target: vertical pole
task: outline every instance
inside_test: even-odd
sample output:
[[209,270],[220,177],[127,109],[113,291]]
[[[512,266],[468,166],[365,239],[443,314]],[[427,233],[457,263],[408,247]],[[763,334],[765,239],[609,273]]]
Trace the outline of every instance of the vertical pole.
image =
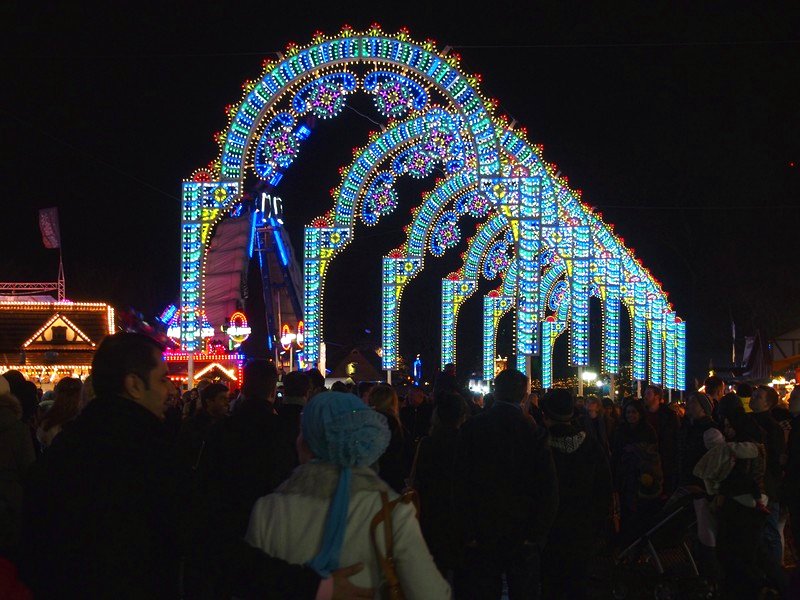
[[320,342],[319,359],[319,369],[324,378],[326,377],[326,346],[324,342]]
[[294,370],[293,367],[293,353],[294,343],[293,341],[290,345],[289,352],[289,370],[290,372]]
[[641,389],[641,380],[637,380],[636,383],[636,399],[640,399],[642,394]]
[[668,389],[668,403],[671,403],[672,401],[672,389]]
[[187,390],[192,390],[194,386],[194,352],[190,351],[188,356],[187,375],[188,378],[187,383]]
[[392,373],[391,369],[386,369],[387,384],[388,383],[390,386],[392,383]]
[[63,265],[62,255],[62,251],[59,243],[59,269],[57,289],[57,296],[59,302],[65,300],[65,279]]
[[612,400],[612,401],[616,399],[616,376],[614,373],[610,374],[610,386],[609,395]]
[[532,355],[526,355],[525,357],[526,375],[528,379],[528,394],[532,388],[533,372],[533,359]]
[[583,396],[584,391],[583,368],[582,366],[578,366],[578,396]]

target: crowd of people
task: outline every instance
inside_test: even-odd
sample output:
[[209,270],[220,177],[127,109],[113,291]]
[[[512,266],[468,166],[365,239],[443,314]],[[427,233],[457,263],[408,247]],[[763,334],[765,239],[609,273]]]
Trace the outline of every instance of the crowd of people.
[[64,378],[46,398],[17,371],[0,375],[0,596],[6,598],[305,598],[501,599],[609,597],[591,568],[635,536],[672,495],[690,493],[695,520],[687,536],[702,577],[724,598],[758,598],[766,589],[792,598],[792,585],[782,568],[800,532],[800,388],[785,403],[771,387],[730,386],[714,375],[684,403],[668,403],[658,385],[646,386],[642,399],[576,398],[567,390],[531,391],[526,375],[511,369],[497,375],[492,393],[478,398],[459,387],[452,367],[440,373],[430,394],[415,386],[397,387],[377,382],[337,383],[327,390],[320,371],[278,373],[270,362],[254,359],[245,365],[241,391],[208,380],[182,394],[174,387],[158,344],[143,334],[120,333],[107,337],[96,350],[90,379]]

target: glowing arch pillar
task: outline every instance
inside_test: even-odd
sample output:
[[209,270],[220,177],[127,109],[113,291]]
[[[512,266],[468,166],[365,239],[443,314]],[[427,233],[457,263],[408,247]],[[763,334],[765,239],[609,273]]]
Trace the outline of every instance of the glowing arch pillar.
[[315,366],[319,361],[322,325],[322,300],[324,293],[324,280],[327,267],[332,257],[348,243],[352,236],[351,228],[341,227],[306,227],[305,232],[304,257],[304,277],[305,339],[306,361]]
[[649,379],[650,383],[661,386],[664,384],[663,376],[664,374],[664,347],[665,319],[666,307],[664,302],[661,297],[651,298],[648,307],[648,328],[650,333],[649,354]]
[[483,318],[483,379],[488,381],[494,379],[495,373],[496,337],[500,319],[514,306],[514,300],[513,296],[501,295],[499,291],[494,290],[484,297]]
[[398,369],[397,359],[399,351],[397,334],[398,330],[399,306],[403,290],[408,281],[422,269],[422,258],[405,258],[383,257],[382,305],[382,365],[384,370]]
[[477,286],[475,280],[456,279],[443,279],[442,290],[441,368],[456,361],[456,328],[458,313],[461,306],[466,299],[473,294]]
[[679,318],[676,318],[676,388],[681,391],[685,391],[686,387],[685,381],[686,363],[686,323]]
[[677,379],[676,360],[677,340],[676,313],[671,311],[666,314],[665,323],[665,358],[664,356],[665,386],[669,389],[677,389]]
[[201,349],[202,340],[203,288],[203,280],[205,269],[205,257],[213,226],[232,204],[232,200],[239,196],[239,182],[204,181],[185,181],[182,186],[181,243],[181,271],[180,300],[181,308],[180,337],[182,349],[190,353]]
[[621,289],[621,262],[617,259],[606,259],[603,267],[604,273],[603,282],[601,287],[603,307],[602,332],[602,371],[609,374],[615,375],[619,373],[620,333]]

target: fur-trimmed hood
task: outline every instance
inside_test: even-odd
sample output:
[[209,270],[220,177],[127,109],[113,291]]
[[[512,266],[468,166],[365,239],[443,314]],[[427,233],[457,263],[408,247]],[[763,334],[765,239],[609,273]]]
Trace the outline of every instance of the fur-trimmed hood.
[[549,446],[553,449],[566,454],[570,454],[578,450],[584,442],[587,436],[586,431],[578,431],[571,435],[557,436],[551,435],[549,439]]
[[[276,493],[283,494],[294,494],[325,499],[332,498],[339,480],[340,467],[329,463],[312,461],[296,468],[288,479],[277,488]],[[352,472],[351,487],[350,491],[351,495],[364,491],[390,491],[389,486],[379,478],[375,471],[368,467],[353,467]]]

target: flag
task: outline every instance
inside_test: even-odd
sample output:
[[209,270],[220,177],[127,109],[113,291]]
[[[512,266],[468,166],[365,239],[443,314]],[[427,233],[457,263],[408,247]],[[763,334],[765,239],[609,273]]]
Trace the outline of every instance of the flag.
[[60,248],[60,233],[57,206],[39,210],[39,224],[44,246],[49,249]]

